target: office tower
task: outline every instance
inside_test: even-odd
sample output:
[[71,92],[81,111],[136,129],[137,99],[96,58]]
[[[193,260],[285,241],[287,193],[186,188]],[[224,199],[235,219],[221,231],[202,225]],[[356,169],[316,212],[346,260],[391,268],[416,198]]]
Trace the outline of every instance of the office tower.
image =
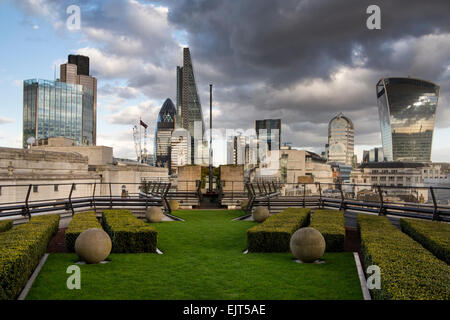
[[68,58],[68,62],[69,64],[73,64],[77,66],[77,75],[84,75],[89,76],[89,57],[81,55],[69,55]]
[[257,154],[258,152],[258,163],[263,160],[269,151],[275,150],[279,150],[281,145],[281,119],[266,119],[262,120],[255,120],[255,128],[258,141]]
[[60,67],[60,81],[66,83],[77,84],[77,65],[75,64],[65,63],[67,64],[61,64]]
[[160,167],[170,168],[170,156],[171,158],[170,150],[172,133],[175,127],[176,109],[171,99],[167,98],[161,108],[158,116],[155,135],[155,145],[154,152],[156,156],[155,166]]
[[85,144],[96,145],[96,128],[97,94],[97,79],[89,75],[89,58],[81,55],[69,55],[68,59],[68,63],[62,64],[60,67],[60,81],[66,83],[82,85],[85,91],[92,96],[93,110],[90,108],[83,109],[83,139],[87,141],[82,143]]
[[431,161],[432,142],[436,112],[438,102],[440,86],[431,82],[423,80],[408,78],[383,78],[376,84],[376,89],[384,158],[388,161],[411,161],[426,162]]
[[192,62],[189,48],[183,48],[183,67],[177,67],[177,115],[176,128],[183,128],[189,131],[191,138],[191,162],[197,164],[205,164],[208,156],[207,151],[207,143],[203,139],[205,128],[200,100],[197,90]]
[[246,137],[242,135],[237,135],[239,136],[234,136],[228,137],[227,142],[227,164],[245,164],[246,162]]
[[171,155],[170,170],[170,174],[177,174],[178,170],[178,167],[191,164],[191,137],[189,131],[183,128],[179,128],[172,131],[171,144]]
[[89,132],[86,124],[89,120],[84,118],[87,113],[92,113],[93,109],[93,101],[91,93],[80,85],[54,81],[31,79],[24,81],[23,106],[23,147],[27,147],[27,141],[31,136],[37,140],[53,137],[63,137],[74,139],[78,145],[89,144],[92,138],[92,126],[89,127],[91,131]]
[[341,113],[340,113],[332,119],[331,119],[329,123],[328,134],[328,147],[327,162],[342,163],[351,167],[354,153],[354,127],[352,121]]
[[383,162],[384,160],[383,148],[379,147],[376,147],[376,148],[368,150],[364,150],[363,153],[363,163],[372,162]]

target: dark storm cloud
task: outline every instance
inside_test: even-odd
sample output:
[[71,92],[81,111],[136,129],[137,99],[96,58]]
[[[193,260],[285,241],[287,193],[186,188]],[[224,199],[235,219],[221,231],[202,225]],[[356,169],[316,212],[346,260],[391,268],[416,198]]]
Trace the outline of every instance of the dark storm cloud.
[[[330,119],[339,112],[343,112],[352,119],[355,125],[355,143],[360,144],[381,144],[375,90],[375,84],[383,76],[410,76],[432,81],[441,85],[441,94],[438,107],[437,127],[450,127],[450,24],[448,20],[450,5],[448,0],[437,1],[409,0],[382,1],[362,0],[303,0],[187,0],[141,1],[140,5],[130,1],[64,1],[54,0],[40,1],[41,6],[35,6],[32,0],[17,2],[29,15],[38,14],[38,10],[51,12],[65,22],[65,8],[70,4],[81,4],[83,15],[83,32],[90,41],[96,42],[104,60],[115,59],[128,67],[107,69],[99,78],[125,77],[128,86],[155,100],[175,99],[175,66],[181,64],[181,51],[173,34],[174,30],[184,35],[183,43],[187,43],[190,47],[198,89],[203,103],[204,115],[208,115],[209,82],[214,84],[214,101],[220,115],[213,120],[217,128],[253,128],[255,118],[281,118],[283,123],[283,138],[297,147],[323,147],[327,140],[327,126]],[[366,25],[366,9],[372,3],[381,7],[381,30],[367,30]],[[147,6],[140,6],[149,3],[168,7],[169,26]],[[137,91],[104,87],[104,91],[125,98]]]
[[[382,16],[382,29],[374,31],[366,29],[366,9],[373,1],[350,0],[342,1],[300,1],[286,0],[230,1],[225,0],[213,1],[170,1],[169,21],[187,31],[189,43],[197,59],[214,65],[231,76],[237,76],[241,79],[265,78],[275,85],[284,85],[296,80],[313,76],[328,77],[333,68],[341,64],[352,65],[352,50],[359,47],[368,55],[367,67],[392,68],[389,62],[383,58],[392,51],[386,44],[407,36],[418,36],[438,32],[443,33],[449,30],[448,16],[450,5],[448,1],[378,1]],[[407,59],[402,63],[407,64]]]
[[[450,5],[448,1],[352,1],[302,1],[284,0],[232,1],[176,1],[164,2],[170,4],[169,21],[178,27],[187,31],[187,37],[202,88],[208,80],[216,83],[215,98],[225,109],[218,121],[225,126],[252,126],[254,118],[281,118],[287,126],[287,140],[298,133],[312,132],[321,138],[302,139],[302,146],[317,146],[326,141],[328,121],[338,112],[342,111],[352,118],[355,124],[357,143],[379,143],[379,127],[375,93],[375,85],[379,78],[386,76],[412,76],[441,83],[441,102],[448,102],[449,88],[450,45],[448,16]],[[307,90],[309,83],[318,78],[323,79],[322,87],[344,81],[359,74],[358,67],[368,71],[360,77],[360,86],[356,88],[352,84],[336,86],[335,95],[307,96],[316,89]],[[381,7],[381,30],[367,30],[366,25],[366,7],[375,3]],[[450,114],[443,109],[449,105],[440,105],[438,109],[443,116],[438,118],[437,125],[450,126]],[[346,77],[335,80],[332,76],[342,68],[357,70]],[[204,71],[213,68],[215,73]],[[352,98],[338,98],[348,95]],[[239,112],[242,107],[246,112]]]

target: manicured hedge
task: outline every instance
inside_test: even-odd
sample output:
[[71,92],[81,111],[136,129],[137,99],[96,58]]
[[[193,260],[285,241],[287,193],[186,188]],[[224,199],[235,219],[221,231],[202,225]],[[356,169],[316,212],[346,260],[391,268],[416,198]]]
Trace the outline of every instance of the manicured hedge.
[[46,215],[32,218],[29,222],[19,225],[8,231],[0,233],[0,300],[11,299],[16,299],[42,257],[46,251],[49,242],[58,229],[59,223],[59,215]]
[[326,252],[339,252],[344,251],[345,227],[345,222],[344,211],[328,210],[315,210],[311,217],[311,222],[310,227],[314,228],[321,232],[325,239],[326,243]]
[[157,244],[157,231],[152,227],[136,217],[128,210],[104,210],[102,216],[103,228],[110,236],[112,240],[112,252],[117,253],[131,253],[156,252]]
[[310,216],[310,209],[300,208],[288,208],[282,212],[273,215],[268,218],[262,223],[250,228],[247,232],[247,243],[249,252],[289,252],[290,250],[289,244],[291,236],[296,230],[309,224]]
[[98,221],[95,212],[81,212],[83,213],[78,213],[73,216],[71,221],[65,233],[65,245],[69,252],[74,252],[75,242],[78,236],[84,231],[90,228],[95,228],[102,229],[102,227]]
[[13,225],[13,221],[11,220],[3,220],[1,221],[0,222],[0,232],[2,232],[7,231],[11,229]]
[[401,227],[403,231],[421,244],[437,257],[450,265],[450,224],[448,223],[433,221],[423,221],[408,219],[401,219]]
[[361,248],[364,258],[365,268],[371,265],[377,265],[381,272],[381,289],[374,289],[370,290],[373,298],[378,299],[411,300],[434,299],[450,299],[450,267],[444,262],[438,259],[418,243],[391,224],[387,218],[383,217],[359,214],[357,219],[361,237]]

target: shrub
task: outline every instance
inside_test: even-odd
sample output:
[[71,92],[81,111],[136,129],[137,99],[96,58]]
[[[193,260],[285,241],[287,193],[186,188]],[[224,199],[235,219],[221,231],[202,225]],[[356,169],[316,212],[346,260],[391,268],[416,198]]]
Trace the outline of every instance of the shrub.
[[290,250],[289,244],[291,236],[296,230],[309,224],[310,213],[310,209],[298,208],[288,208],[282,212],[271,216],[262,223],[250,228],[247,232],[247,242],[249,252],[289,252]]
[[0,300],[11,299],[16,299],[42,257],[46,251],[49,242],[58,229],[59,223],[59,215],[46,215],[32,218],[29,222],[19,225],[8,231],[0,233]]
[[65,243],[66,247],[69,252],[74,252],[75,242],[79,235],[84,231],[90,228],[95,228],[102,229],[102,227],[98,221],[95,212],[81,212],[83,213],[78,213],[73,216],[71,221],[65,233]]
[[339,252],[344,251],[345,227],[345,222],[344,211],[328,210],[315,210],[313,214],[312,214],[310,227],[314,228],[321,232],[326,242],[326,252]]
[[392,225],[386,217],[382,217],[359,214],[357,220],[361,236],[362,250],[365,266],[376,265],[381,269],[381,289],[371,289],[372,296],[376,299],[412,300],[433,299],[450,299],[450,267],[435,257],[427,250],[418,243]]
[[156,252],[157,244],[157,231],[152,227],[136,217],[128,210],[104,210],[102,216],[103,226],[104,230],[108,233],[112,241],[112,252],[117,253],[131,253]]
[[401,227],[404,232],[421,244],[438,258],[444,261],[448,264],[450,264],[450,224],[436,221],[423,221],[408,219],[401,219]]
[[4,221],[0,221],[0,232],[2,232],[7,231],[11,229],[13,225],[13,221],[11,220],[2,220]]

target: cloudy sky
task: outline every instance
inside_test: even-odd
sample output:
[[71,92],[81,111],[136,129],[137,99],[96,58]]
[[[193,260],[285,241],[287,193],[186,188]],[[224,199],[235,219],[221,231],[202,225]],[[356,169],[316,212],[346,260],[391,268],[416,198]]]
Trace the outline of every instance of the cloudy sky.
[[[88,55],[91,60],[91,74],[98,78],[98,144],[112,146],[116,157],[135,157],[132,128],[140,116],[154,129],[157,111],[168,96],[174,101],[176,96],[176,66],[182,64],[182,47],[190,46],[198,88],[207,122],[209,102],[209,83],[214,83],[214,126],[221,129],[253,128],[255,119],[282,118],[282,139],[296,147],[321,152],[327,140],[328,121],[340,111],[352,119],[355,125],[356,152],[361,160],[362,150],[381,145],[375,90],[375,84],[383,76],[409,76],[432,81],[441,85],[432,156],[433,161],[450,161],[450,25],[449,20],[450,2],[429,0],[387,1],[345,0],[326,1],[322,0],[172,0],[162,1],[110,0],[106,1],[20,0],[10,1],[0,0],[0,21],[2,44],[0,52],[0,146],[20,147],[22,138],[22,80],[32,78],[53,79],[55,67],[67,60],[67,54],[74,53]],[[366,28],[367,6],[377,4],[381,9],[381,30],[370,30]],[[76,31],[67,29],[67,7],[73,3],[81,8],[81,29]]]

